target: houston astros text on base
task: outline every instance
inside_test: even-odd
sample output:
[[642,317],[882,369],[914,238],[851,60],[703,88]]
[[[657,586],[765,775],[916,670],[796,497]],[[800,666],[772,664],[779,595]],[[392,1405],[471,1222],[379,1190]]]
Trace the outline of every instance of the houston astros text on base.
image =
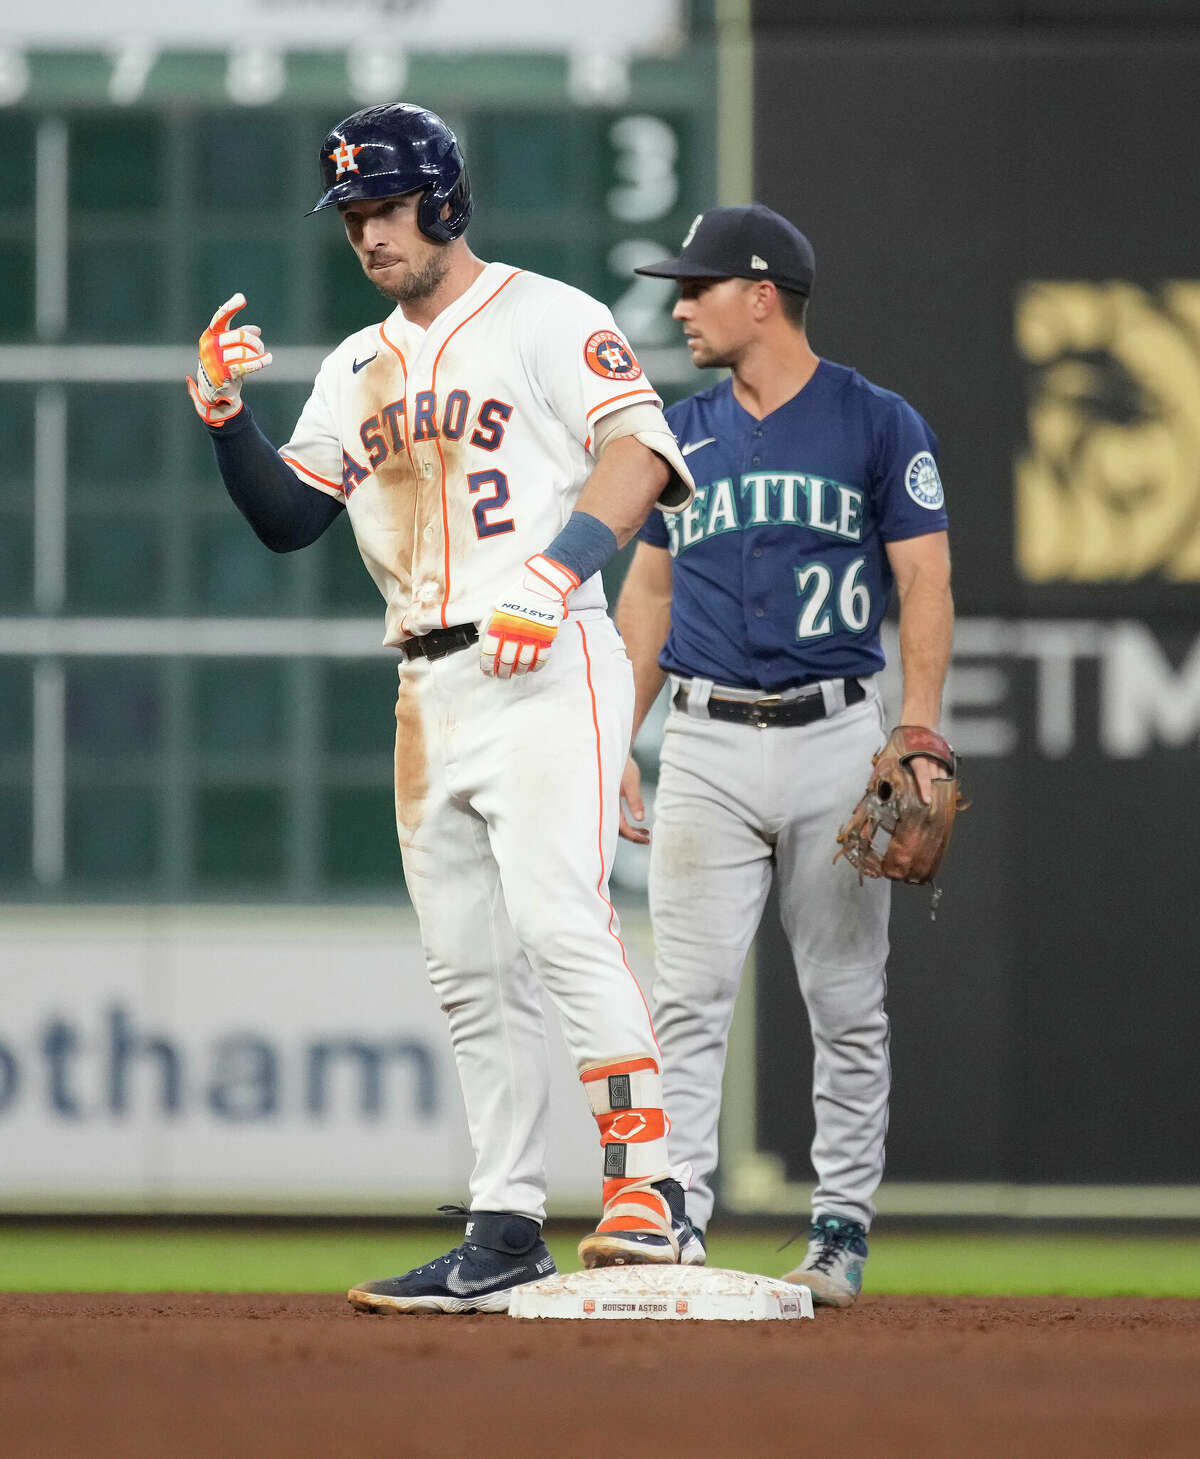
[[234,328],[240,294],[219,310],[201,340],[199,369],[188,389],[210,430],[224,484],[261,539],[280,552],[306,546],[345,511],[364,562],[385,600],[385,642],[400,655],[395,752],[396,819],[407,885],[418,915],[429,975],[448,1017],[475,1155],[464,1242],[426,1267],[351,1289],[351,1302],[366,1311],[506,1311],[511,1289],[555,1270],[544,1242],[547,1063],[540,988],[548,990],[600,1131],[602,1211],[598,1229],[580,1245],[585,1266],[678,1261],[684,1221],[682,1191],[668,1160],[660,1056],[647,1005],[626,960],[607,886],[618,822],[617,787],[631,737],[633,669],[607,612],[599,568],[639,527],[654,503],[673,513],[691,502],[692,480],[662,415],[661,402],[606,307],[568,285],[472,254],[464,235],[472,209],[469,177],[455,136],[435,113],[402,103],[366,108],[333,127],[321,149],[322,196],[313,211],[335,206],[366,275],[395,306],[386,319],[355,332],[325,358],[290,441],[276,452],[239,399],[243,378],[270,363],[257,328]]
[[[666,414],[698,483],[694,503],[675,517],[650,513],[618,603],[617,619],[635,665],[635,731],[668,675],[671,696],[651,835],[633,823],[644,819],[637,767],[631,759],[621,788],[629,811],[622,833],[651,842],[650,901],[656,948],[655,1016],[663,1051],[672,1156],[694,1166],[687,1213],[701,1231],[711,1218],[723,1061],[742,968],[773,878],[814,1041],[815,1171],[811,1237],[806,1258],[790,1277],[812,1288],[815,1301],[845,1306],[857,1297],[883,1162],[890,1080],[884,995],[890,882],[860,879],[836,854],[836,834],[862,792],[873,755],[886,738],[875,676],[884,664],[879,632],[894,582],[899,594],[904,724],[936,726],[952,631],[946,517],[934,435],[903,399],[812,353],[804,321],[816,265],[808,239],[781,216],[757,206],[712,209],[696,219],[677,257],[638,271],[679,281],[676,310],[697,367],[728,366],[732,377],[672,407]],[[913,761],[926,802],[936,762]]]

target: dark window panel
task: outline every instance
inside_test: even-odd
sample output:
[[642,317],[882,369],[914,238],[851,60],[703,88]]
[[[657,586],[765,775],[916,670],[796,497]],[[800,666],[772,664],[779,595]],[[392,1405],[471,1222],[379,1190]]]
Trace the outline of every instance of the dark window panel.
[[[190,136],[194,151],[198,205],[205,211],[244,209],[254,212],[287,205],[288,162],[297,145],[293,118],[284,114],[257,114],[243,110],[200,114],[194,117]],[[315,143],[313,144],[314,202],[316,194]],[[248,288],[241,291],[251,297]]]
[[32,609],[33,583],[33,524],[31,512],[18,514],[0,513],[0,609],[16,612],[26,612]]
[[0,340],[28,338],[35,332],[35,273],[33,243],[2,241],[0,245],[0,279],[4,279],[4,286],[0,290]]
[[0,884],[14,885],[31,880],[31,795],[26,787],[0,787]]
[[[216,485],[222,499],[228,500],[221,485],[210,436],[197,415],[184,386],[184,393],[171,404],[169,417],[171,428],[178,435],[175,445],[181,459],[182,475],[193,481]],[[202,504],[212,494],[206,491],[199,493],[193,490],[186,493],[190,505]]]
[[343,892],[387,890],[389,896],[400,896],[404,890],[403,873],[395,826],[394,800],[389,787],[376,789],[362,788],[329,789],[326,796],[322,841],[323,871],[329,885]]
[[195,705],[194,735],[196,748],[205,753],[241,754],[282,750],[288,726],[283,678],[285,666],[278,660],[242,660],[202,661],[195,668]]
[[169,401],[165,388],[90,385],[69,390],[68,398],[69,482],[77,500],[93,497],[98,487],[123,492],[140,488],[156,506],[162,499],[162,461],[167,448],[167,422],[163,408]]
[[66,821],[66,858],[69,875],[98,883],[129,885],[141,885],[155,873],[160,829],[158,791],[149,787],[75,787],[69,791]]
[[165,308],[166,289],[163,250],[157,246],[120,243],[91,243],[85,240],[71,244],[69,266],[69,321],[71,334],[78,339],[112,342],[159,342],[167,328]]
[[193,535],[195,609],[229,615],[244,613],[269,613],[281,611],[287,606],[295,564],[285,555],[276,554],[259,542],[249,525],[231,505],[229,514],[217,520],[197,523]]
[[238,291],[247,298],[247,307],[235,316],[232,327],[257,324],[269,346],[294,338],[291,322],[289,269],[287,263],[289,240],[283,235],[273,242],[259,242],[242,239],[215,242],[199,241],[194,276],[189,280],[188,315],[198,321],[197,330],[209,320],[217,306]]
[[335,765],[338,757],[358,754],[379,755],[382,770],[389,775],[395,735],[396,671],[388,660],[364,663],[329,663],[324,672],[323,748]]
[[29,748],[32,741],[32,680],[30,662],[18,659],[10,660],[0,659],[0,754],[7,754]]
[[312,385],[280,385],[269,382],[270,366],[262,382],[248,381],[244,397],[262,431],[277,448],[285,444],[290,438],[303,407],[311,392]]
[[384,600],[363,562],[350,524],[343,513],[310,550],[320,554],[318,569],[320,601],[327,613],[341,616],[378,615],[382,640]]
[[206,889],[238,892],[280,882],[283,876],[285,841],[284,829],[285,811],[283,791],[273,787],[239,788],[205,787],[196,793],[196,874],[198,883]]
[[114,212],[161,207],[166,191],[165,163],[166,143],[161,116],[126,112],[116,116],[79,119],[71,124],[69,147],[70,193],[72,212]]
[[26,496],[31,492],[33,483],[33,428],[35,391],[30,387],[5,385],[0,387],[0,493],[9,490]]
[[568,117],[544,113],[484,112],[477,115],[470,129],[470,166],[472,183],[483,223],[490,211],[510,211],[516,206],[550,207],[576,194],[580,186],[579,159],[573,156],[574,129]]
[[[33,115],[20,109],[6,107],[4,119],[5,145],[11,149],[11,155],[28,159],[32,159],[35,154],[37,121]],[[13,196],[0,203],[0,209],[22,209],[22,202]]]
[[153,517],[146,519],[132,512],[108,513],[74,511],[68,519],[68,608],[80,612],[119,612],[143,614],[159,608],[165,591],[165,557],[160,523]]
[[[321,243],[319,255],[319,292],[317,312],[318,338],[329,341],[339,340],[358,329],[386,318],[395,306],[376,291],[366,278],[340,227]],[[321,225],[320,217],[313,222]]]
[[160,748],[163,720],[162,688],[157,663],[139,659],[72,660],[67,669],[66,710],[67,743],[70,751],[80,754],[131,757],[155,753]]

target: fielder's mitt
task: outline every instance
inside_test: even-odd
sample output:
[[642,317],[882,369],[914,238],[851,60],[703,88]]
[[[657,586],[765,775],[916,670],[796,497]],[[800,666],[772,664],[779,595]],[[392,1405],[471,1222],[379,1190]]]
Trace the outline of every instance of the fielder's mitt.
[[[933,730],[919,726],[897,726],[873,761],[873,772],[864,795],[837,836],[840,847],[833,860],[843,855],[862,877],[884,877],[913,884],[929,883],[936,875],[948,844],[957,811],[965,808],[957,776],[957,756],[945,739]],[[922,802],[910,761],[920,755],[939,761],[947,776],[933,780],[930,804]],[[875,846],[877,832],[887,837],[884,845]]]

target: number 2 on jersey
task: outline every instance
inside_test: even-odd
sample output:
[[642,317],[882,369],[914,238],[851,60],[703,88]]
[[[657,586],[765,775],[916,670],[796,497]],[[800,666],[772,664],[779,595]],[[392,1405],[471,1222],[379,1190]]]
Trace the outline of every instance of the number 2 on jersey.
[[473,504],[473,514],[477,535],[480,539],[512,531],[516,528],[511,517],[489,520],[488,514],[506,505],[510,496],[507,476],[501,471],[490,469],[469,474],[467,480],[469,491],[474,494],[489,486],[493,488],[491,495],[479,497]]
[[[827,563],[815,562],[795,570],[797,592],[803,601],[796,629],[797,639],[807,639],[828,635],[832,630],[831,614],[826,606],[833,586],[833,574]],[[869,622],[871,605],[869,590],[856,580],[865,563],[865,558],[859,556],[847,565],[839,583],[836,602],[839,617],[843,625],[852,632],[861,632]]]

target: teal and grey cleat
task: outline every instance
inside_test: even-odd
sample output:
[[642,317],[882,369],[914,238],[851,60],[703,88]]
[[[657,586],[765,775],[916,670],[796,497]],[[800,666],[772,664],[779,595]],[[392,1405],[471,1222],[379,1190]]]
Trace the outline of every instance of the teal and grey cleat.
[[861,1292],[863,1271],[868,1253],[867,1231],[861,1223],[841,1216],[827,1214],[816,1216],[811,1227],[809,1245],[803,1262],[785,1276],[785,1280],[809,1287],[815,1304],[844,1308],[853,1304]]

